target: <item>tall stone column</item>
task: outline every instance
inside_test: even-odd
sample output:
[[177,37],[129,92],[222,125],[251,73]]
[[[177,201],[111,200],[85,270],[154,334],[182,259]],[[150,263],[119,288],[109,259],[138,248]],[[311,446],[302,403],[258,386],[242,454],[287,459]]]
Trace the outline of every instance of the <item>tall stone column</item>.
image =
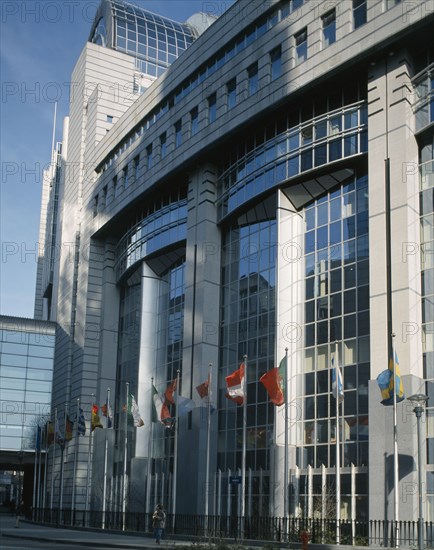
[[[296,210],[283,192],[277,191],[277,215],[278,233],[276,271],[276,317],[277,321],[276,334],[276,367],[284,356],[288,348],[287,390],[288,396],[288,433],[287,437],[288,449],[288,484],[290,480],[289,471],[295,468],[296,462],[295,450],[298,443],[296,436],[296,424],[302,420],[301,413],[301,406],[297,398],[297,388],[301,388],[301,382],[303,359],[303,338],[304,280],[303,271],[304,259],[303,252],[304,248],[303,241],[304,236],[303,217]],[[285,405],[276,408],[276,424],[274,454],[274,477],[273,481],[274,493],[274,516],[283,516],[284,511],[285,425]]]
[[[390,355],[390,332],[396,332],[396,347],[406,395],[422,391],[421,382],[422,373],[421,298],[420,256],[413,251],[420,249],[419,191],[418,162],[418,148],[414,133],[414,120],[411,102],[412,63],[407,51],[403,50],[380,59],[371,65],[368,80],[369,175],[370,299],[371,381],[369,385],[369,507],[370,519],[393,519],[395,498],[393,478],[393,459],[394,449],[392,408],[380,405],[381,395],[375,380],[379,373],[387,368]],[[410,490],[417,480],[415,457],[417,453],[414,416],[407,402],[397,404],[397,419],[399,466],[399,520],[413,520],[417,518],[417,495]],[[388,261],[387,234],[390,219],[390,261]],[[388,191],[390,208],[387,201]]]
[[[188,218],[186,260],[185,288],[184,341],[182,376],[182,395],[200,402],[196,387],[207,379],[209,362],[213,364],[212,373],[212,401],[216,403],[218,391],[218,358],[220,299],[221,243],[220,231],[217,226],[216,189],[217,178],[216,167],[211,165],[202,165],[190,174],[188,193]],[[206,493],[205,481],[206,471],[207,408],[199,407],[190,414],[180,420],[179,457],[188,457],[188,460],[178,460],[178,500],[177,509],[193,513],[203,513]],[[211,435],[210,494],[216,468],[217,414],[211,416]],[[210,513],[212,513],[212,498],[210,498]],[[198,472],[196,476],[191,476],[192,471]]]

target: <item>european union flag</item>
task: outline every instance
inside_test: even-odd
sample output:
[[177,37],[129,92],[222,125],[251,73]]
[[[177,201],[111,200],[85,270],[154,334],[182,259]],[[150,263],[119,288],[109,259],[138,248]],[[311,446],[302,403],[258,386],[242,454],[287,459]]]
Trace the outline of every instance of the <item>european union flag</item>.
[[[377,378],[377,382],[381,391],[382,399],[381,403],[386,406],[393,405],[394,398],[393,395],[394,390],[393,361],[391,358],[389,364],[389,368],[379,374]],[[397,354],[395,354],[395,367],[396,389],[396,403],[403,401],[405,398],[403,385],[400,373],[399,364]]]

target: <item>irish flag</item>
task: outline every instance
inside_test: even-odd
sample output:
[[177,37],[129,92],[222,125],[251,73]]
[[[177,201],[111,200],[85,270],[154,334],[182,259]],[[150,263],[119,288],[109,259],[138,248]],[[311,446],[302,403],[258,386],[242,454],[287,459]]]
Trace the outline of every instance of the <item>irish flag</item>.
[[239,369],[235,371],[231,374],[226,377],[227,390],[226,397],[239,405],[243,404],[245,396],[245,366],[242,362]]
[[166,396],[163,394],[159,394],[157,390],[153,384],[152,389],[152,394],[153,402],[154,406],[152,412],[152,422],[159,422],[165,425],[171,422],[171,417],[166,401]]

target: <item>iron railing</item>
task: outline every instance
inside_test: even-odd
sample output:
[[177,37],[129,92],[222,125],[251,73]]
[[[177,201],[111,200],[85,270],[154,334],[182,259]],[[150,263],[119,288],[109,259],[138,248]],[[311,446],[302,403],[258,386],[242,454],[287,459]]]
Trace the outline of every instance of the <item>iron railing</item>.
[[[230,539],[237,540],[241,539],[291,543],[300,542],[300,536],[303,531],[308,531],[310,543],[327,544],[336,544],[338,531],[336,520],[324,519],[289,518],[255,516],[242,518],[235,516],[212,516],[176,514],[175,518],[167,513],[165,533],[166,537],[186,536],[201,539]],[[33,516],[33,521],[57,526],[101,529],[130,532],[152,533],[152,514],[92,511],[84,511],[36,509]],[[340,520],[339,536],[341,545],[396,547],[396,533],[399,532],[399,547],[417,547],[418,535],[418,521],[398,521],[399,531],[394,521],[374,520]],[[426,548],[434,548],[434,522],[424,522],[424,543]]]

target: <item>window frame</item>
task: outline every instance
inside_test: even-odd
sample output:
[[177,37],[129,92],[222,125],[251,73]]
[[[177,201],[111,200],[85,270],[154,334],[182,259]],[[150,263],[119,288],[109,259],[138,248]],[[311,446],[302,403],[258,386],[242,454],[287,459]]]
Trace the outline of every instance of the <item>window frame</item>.
[[217,95],[215,91],[214,93],[209,96],[208,96],[207,100],[208,108],[208,124],[214,123],[217,117]]
[[269,52],[271,68],[271,80],[273,81],[279,78],[282,74],[282,51],[281,44]]
[[[322,31],[323,47],[327,47],[336,42],[336,8],[333,8],[321,16],[322,22]],[[332,41],[328,35],[330,28],[333,24],[332,37]],[[332,17],[331,21],[326,24],[327,19]]]
[[308,37],[307,26],[294,34],[295,55],[296,63],[297,65],[307,60],[308,55]]

